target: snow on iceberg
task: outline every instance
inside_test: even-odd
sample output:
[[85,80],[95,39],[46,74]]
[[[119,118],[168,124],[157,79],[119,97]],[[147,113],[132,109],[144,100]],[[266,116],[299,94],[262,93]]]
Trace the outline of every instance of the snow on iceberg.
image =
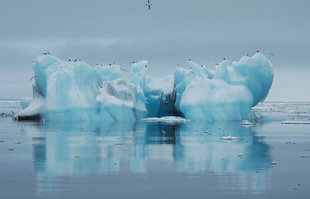
[[215,70],[209,70],[206,66],[197,64],[189,60],[190,69],[178,67],[173,75],[159,78],[152,78],[147,75],[146,70],[148,66],[148,61],[141,61],[133,64],[131,68],[131,76],[128,81],[123,77],[121,67],[115,64],[106,66],[98,65],[93,67],[82,61],[64,61],[51,55],[40,55],[36,57],[34,66],[35,80],[33,88],[34,93],[32,102],[15,117],[22,119],[40,118],[46,120],[83,120],[106,121],[132,121],[150,117],[181,116],[191,120],[219,121],[252,119],[251,108],[266,98],[273,80],[272,64],[264,55],[257,53],[251,57],[244,57],[238,62],[230,63],[226,60],[219,64]]

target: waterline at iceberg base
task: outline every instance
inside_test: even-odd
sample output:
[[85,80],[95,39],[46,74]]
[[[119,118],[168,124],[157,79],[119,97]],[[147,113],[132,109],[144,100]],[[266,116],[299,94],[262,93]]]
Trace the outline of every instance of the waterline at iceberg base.
[[125,78],[120,65],[98,65],[93,67],[82,61],[64,61],[52,55],[39,55],[35,58],[34,67],[33,100],[22,103],[24,109],[15,116],[18,120],[37,119],[48,121],[66,120],[77,121],[133,121],[153,117],[176,116],[195,121],[226,121],[250,119],[255,119],[255,115],[250,109],[265,99],[271,87],[274,76],[271,63],[262,53],[257,53],[252,56],[244,56],[237,62],[231,62],[224,60],[212,70],[205,66],[189,61],[189,69],[177,67],[173,75],[160,78],[151,78],[147,73],[148,61],[142,61],[132,64],[130,78]]

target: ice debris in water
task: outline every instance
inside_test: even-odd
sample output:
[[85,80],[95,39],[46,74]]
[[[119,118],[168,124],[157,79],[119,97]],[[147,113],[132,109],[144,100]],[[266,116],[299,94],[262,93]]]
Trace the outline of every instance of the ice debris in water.
[[224,137],[219,138],[222,140],[229,141],[234,141],[241,140],[244,138],[235,137],[231,136],[228,136]]
[[142,121],[151,122],[155,122],[170,123],[186,123],[187,121],[187,120],[181,117],[170,116],[166,116],[164,117],[159,117],[161,118],[154,117],[146,118],[142,119]]
[[243,120],[241,124],[241,125],[246,126],[251,126],[253,124],[247,120]]
[[262,53],[256,53],[252,57],[244,56],[237,62],[229,63],[226,59],[213,70],[189,60],[190,70],[178,66],[173,75],[159,78],[151,78],[147,74],[148,61],[134,62],[131,67],[131,75],[129,79],[124,77],[122,68],[116,64],[91,66],[80,60],[67,62],[49,54],[38,55],[34,62],[33,97],[31,101],[25,98],[21,102],[24,109],[15,116],[18,119],[65,120],[123,121],[133,121],[153,117],[159,118],[170,116],[182,117],[188,120],[218,121],[254,119],[255,115],[251,112],[251,108],[266,98],[273,81],[272,63]]

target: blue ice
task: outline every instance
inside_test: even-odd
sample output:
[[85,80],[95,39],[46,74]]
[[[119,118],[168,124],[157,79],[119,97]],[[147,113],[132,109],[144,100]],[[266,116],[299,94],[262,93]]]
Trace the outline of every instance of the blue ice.
[[271,87],[274,76],[271,63],[262,53],[257,53],[250,57],[248,56],[243,57],[237,62],[223,61],[212,70],[204,65],[200,65],[192,61],[188,62],[190,69],[177,67],[174,74],[159,78],[150,77],[147,73],[148,61],[142,61],[132,64],[129,78],[124,77],[120,65],[98,65],[93,67],[82,61],[64,61],[52,55],[40,55],[36,57],[34,65],[34,73],[33,98],[31,102],[23,103],[23,110],[15,116],[20,119],[32,118],[36,116],[43,120],[77,120],[106,121],[133,121],[151,117],[181,116],[188,120],[219,121],[225,121],[249,119],[254,119],[255,115],[250,111],[254,106],[266,98]]

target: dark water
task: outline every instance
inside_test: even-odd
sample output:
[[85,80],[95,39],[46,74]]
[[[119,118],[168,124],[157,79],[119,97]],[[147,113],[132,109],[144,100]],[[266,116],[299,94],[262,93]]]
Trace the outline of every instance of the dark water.
[[[266,108],[268,104],[256,108],[264,113],[268,112],[267,116],[250,126],[243,126],[238,122],[215,123],[197,122],[189,122],[182,124],[171,124],[156,122],[118,123],[93,123],[17,122],[8,117],[0,117],[0,198],[228,198],[310,198],[310,125],[285,125],[277,120],[265,120],[277,112]],[[232,136],[239,140],[227,141],[219,138]],[[297,114],[283,113],[280,115],[289,119]]]

